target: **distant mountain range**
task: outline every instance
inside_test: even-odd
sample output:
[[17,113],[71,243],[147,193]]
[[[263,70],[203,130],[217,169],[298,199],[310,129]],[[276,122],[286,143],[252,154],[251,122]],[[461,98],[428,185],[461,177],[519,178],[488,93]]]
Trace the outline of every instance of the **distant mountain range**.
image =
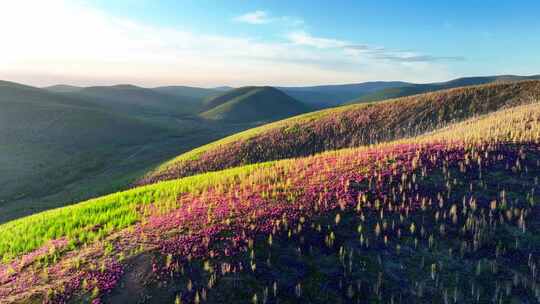
[[82,99],[91,104],[118,112],[136,114],[161,114],[165,113],[173,115],[198,115],[209,120],[241,123],[266,122],[299,114],[313,109],[312,108],[277,89],[272,87],[254,87],[254,86],[238,88],[221,87],[216,89],[210,89],[185,86],[168,86],[152,88],[145,88],[126,84],[110,86],[78,87],[66,85],[47,86],[47,90],[69,97]]
[[199,100],[207,98],[210,96],[216,95],[220,93],[220,90],[216,89],[199,88],[195,87],[183,86],[165,86],[161,87],[157,87],[152,89],[157,92],[174,96],[182,98],[190,98],[195,100]]
[[[464,77],[445,82],[423,83],[414,83],[398,81],[378,81],[349,84],[290,87],[279,86],[275,87],[291,97],[315,109],[332,107],[347,103],[376,101],[391,98],[407,96],[421,93],[470,85],[475,85],[503,81],[535,80],[540,79],[540,75],[525,76],[509,75],[498,75],[496,76]],[[185,102],[186,112],[208,111],[211,107],[206,104],[211,97],[219,96],[226,92],[242,89],[225,86],[210,88],[201,88],[186,86],[165,86],[146,89],[162,94],[173,96]],[[44,89],[60,93],[68,93],[85,92],[87,88],[65,85],[55,85]],[[104,94],[110,97],[114,96],[114,92],[94,92],[90,94],[104,97]],[[98,88],[104,89],[108,87],[94,87],[93,92]],[[146,90],[142,95],[150,93]],[[138,87],[141,91],[145,88]],[[112,86],[111,88],[124,86]],[[201,102],[200,107],[196,105]]]
[[369,82],[354,84],[332,85],[327,85],[303,87],[277,87],[291,96],[316,108],[325,108],[339,105],[355,99],[365,94],[370,94],[377,91],[389,88],[403,87],[409,84],[405,82],[392,81],[390,82],[379,81],[375,82]]
[[540,75],[526,76],[503,75],[499,76],[475,77],[460,78],[445,82],[420,84],[409,83],[401,86],[382,88],[367,94],[362,95],[351,102],[366,102],[382,100],[392,98],[407,96],[423,93],[452,88],[466,86],[484,84],[496,82],[521,81],[524,80],[536,80],[540,79]]
[[178,115],[192,114],[198,110],[198,104],[201,98],[205,98],[208,94],[212,94],[216,92],[210,90],[205,94],[205,89],[185,87],[163,87],[152,89],[125,84],[111,86],[73,87],[64,85],[49,87],[45,89],[70,97],[82,99],[96,106],[124,113],[168,113]]
[[422,84],[396,81],[385,81],[367,82],[354,84],[332,85],[313,86],[301,87],[277,87],[289,95],[311,106],[318,108],[327,108],[347,103],[376,101],[391,98],[408,96],[416,94],[439,90],[471,85],[477,85],[500,81],[510,81],[531,80],[540,79],[540,75],[525,76],[507,75],[500,75],[496,76],[468,77],[463,78],[459,78],[445,82],[429,83]]

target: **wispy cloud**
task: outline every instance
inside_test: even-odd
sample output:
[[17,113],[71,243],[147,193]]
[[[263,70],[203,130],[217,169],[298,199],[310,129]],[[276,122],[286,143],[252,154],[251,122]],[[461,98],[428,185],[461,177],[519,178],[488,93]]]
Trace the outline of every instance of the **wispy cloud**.
[[410,51],[388,50],[386,48],[382,47],[371,46],[366,44],[360,44],[342,40],[327,38],[313,36],[304,31],[294,31],[286,35],[289,41],[295,45],[313,47],[319,49],[339,49],[343,50],[345,54],[352,56],[368,56],[374,59],[405,63],[424,62],[457,61],[462,61],[466,59],[461,56],[435,56],[423,54],[418,54]]
[[[152,25],[114,16],[88,6],[62,0],[40,1],[20,0],[3,4],[0,14],[0,36],[2,40],[0,51],[0,78],[40,85],[46,85],[62,82],[84,85],[120,83],[129,82],[145,86],[173,84],[200,85],[204,86],[262,84],[284,85],[353,82],[377,79],[400,79],[413,81],[442,80],[450,77],[446,67],[439,61],[427,57],[401,62],[390,57],[376,58],[383,55],[394,55],[381,48],[332,38],[312,36],[304,31],[296,31],[279,40],[267,40],[259,38],[199,32],[186,27],[182,29]],[[302,20],[289,17],[275,17],[264,15],[268,19],[300,25]],[[28,5],[32,5],[33,10],[27,10]],[[265,20],[258,17],[252,20]]]
[[291,42],[297,45],[314,47],[319,49],[336,48],[344,48],[347,44],[346,42],[338,40],[326,38],[315,37],[309,34],[304,31],[296,31],[288,34],[287,37]]
[[267,12],[261,10],[257,10],[257,11],[247,13],[233,18],[233,21],[257,25],[270,23],[270,22],[274,21],[269,16]]
[[464,61],[466,57],[460,56],[442,56],[420,55],[397,55],[383,54],[376,57],[379,59],[401,62],[430,62],[451,61]]
[[259,25],[273,23],[278,23],[284,25],[293,27],[297,27],[303,25],[304,21],[302,18],[290,16],[283,16],[275,17],[277,16],[272,16],[269,12],[261,10],[256,10],[258,11],[249,12],[245,14],[235,17],[232,19],[234,22],[245,23],[255,25]]

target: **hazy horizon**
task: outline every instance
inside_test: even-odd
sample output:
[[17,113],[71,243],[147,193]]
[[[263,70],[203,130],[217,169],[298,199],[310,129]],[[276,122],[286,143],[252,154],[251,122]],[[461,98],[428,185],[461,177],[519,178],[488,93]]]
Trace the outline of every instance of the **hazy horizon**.
[[[106,82],[97,84],[93,83],[84,84],[56,83],[49,85],[35,85],[35,87],[42,88],[46,88],[56,86],[69,86],[80,87],[111,86],[132,85],[143,88],[151,88],[173,86],[180,86],[200,88],[215,89],[223,87],[228,87],[237,88],[247,86],[260,86],[283,87],[289,87],[293,88],[300,87],[311,87],[333,85],[347,85],[371,82],[407,82],[407,81],[396,79],[391,79],[389,80],[370,80],[359,82],[326,83],[305,84],[291,85],[284,85],[284,86],[272,84],[247,84],[239,86],[222,85],[206,86],[187,85],[182,83],[176,83],[153,86],[148,86],[141,84],[134,83],[112,82],[108,83]],[[480,75],[465,75],[440,81],[440,82],[444,82],[462,78],[486,77],[489,76],[511,76],[528,77],[540,75],[540,73],[533,73],[524,75],[520,74]],[[422,84],[437,83],[438,81],[430,82],[411,82],[409,83]],[[20,84],[33,85],[29,83],[22,83]],[[0,79],[1,80],[12,81],[8,79]]]

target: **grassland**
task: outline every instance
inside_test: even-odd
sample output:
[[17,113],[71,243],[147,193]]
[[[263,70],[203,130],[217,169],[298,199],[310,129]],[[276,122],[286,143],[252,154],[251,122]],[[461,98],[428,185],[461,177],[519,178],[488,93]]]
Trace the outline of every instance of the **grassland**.
[[[0,223],[16,218],[124,189],[150,169],[180,153],[230,134],[253,126],[253,124],[219,124],[201,120],[195,116],[188,117],[180,99],[164,94],[179,94],[183,89],[173,88],[163,89],[169,93],[158,93],[148,89],[126,86],[82,88],[67,88],[68,92],[58,93],[10,82],[0,82],[0,194]],[[188,92],[191,94],[203,94],[203,92]]]
[[295,157],[300,157],[331,150],[373,144],[400,138],[410,137],[443,127],[451,123],[507,107],[533,102],[540,97],[540,81],[524,81],[526,82],[492,84],[454,89],[374,103],[346,106],[306,114],[270,124],[234,135],[198,148],[177,157],[157,168],[136,184],[147,184],[162,180],[173,179],[203,172],[212,171],[253,163]]
[[[422,302],[482,302],[493,298],[503,301],[538,301],[537,253],[540,248],[538,214],[538,173],[540,169],[540,104],[534,103],[504,110],[455,125],[421,137],[373,146],[332,151],[309,157],[258,164],[153,184],[0,225],[0,252],[4,261],[0,269],[0,299],[8,303],[32,298],[58,302],[67,299],[115,301],[130,301],[146,297],[155,302],[302,301],[321,302],[329,301]],[[114,288],[123,285],[131,288]]]
[[0,199],[5,201],[31,194],[40,196],[45,191],[54,191],[59,186],[72,180],[78,173],[97,169],[108,159],[106,155],[116,143],[118,137],[122,137],[122,142],[127,146],[147,141],[157,132],[164,131],[157,126],[147,125],[140,120],[125,116],[112,114],[89,107],[72,99],[52,94],[31,87],[5,86],[1,88],[0,101],[2,108],[0,115],[0,176],[2,187]]

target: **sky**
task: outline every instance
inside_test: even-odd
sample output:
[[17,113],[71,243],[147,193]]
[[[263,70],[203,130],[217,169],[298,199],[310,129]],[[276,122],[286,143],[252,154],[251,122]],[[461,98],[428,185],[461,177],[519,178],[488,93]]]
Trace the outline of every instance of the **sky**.
[[166,85],[215,86],[272,85],[289,86],[348,83],[382,80],[425,82],[443,81],[458,77],[503,74],[540,75],[540,0],[500,1],[459,0],[447,1],[393,0],[331,1],[297,0],[293,1],[177,0],[5,0],[0,5],[0,79],[40,86],[57,84],[86,85],[106,85],[129,83],[148,87]]

